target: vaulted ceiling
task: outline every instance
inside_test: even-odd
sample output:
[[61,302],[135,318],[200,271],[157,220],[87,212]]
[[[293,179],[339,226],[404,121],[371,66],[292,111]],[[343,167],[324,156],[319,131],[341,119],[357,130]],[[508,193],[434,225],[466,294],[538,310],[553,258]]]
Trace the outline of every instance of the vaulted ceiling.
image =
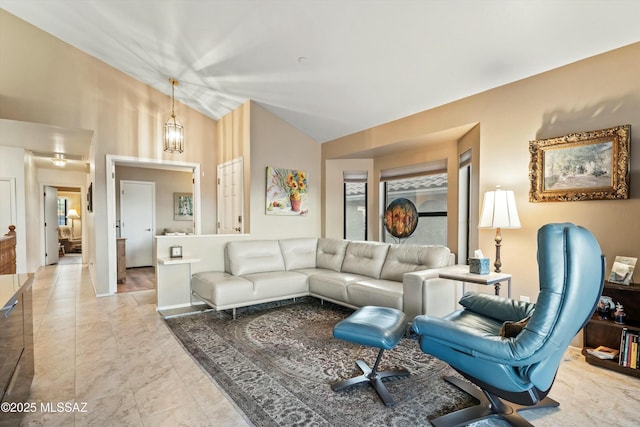
[[636,0],[329,0],[215,0],[209,1],[187,0],[0,0],[0,7],[166,94],[171,94],[170,76],[180,80],[175,99],[217,120],[247,100],[252,99],[319,142],[323,142],[437,106],[635,42],[640,41],[640,3]]

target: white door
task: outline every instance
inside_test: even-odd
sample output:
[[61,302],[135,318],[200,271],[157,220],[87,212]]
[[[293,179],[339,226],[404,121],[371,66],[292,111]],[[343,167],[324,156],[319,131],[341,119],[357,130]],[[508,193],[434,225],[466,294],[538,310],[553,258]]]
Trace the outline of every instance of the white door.
[[57,263],[59,259],[58,222],[58,210],[57,206],[58,192],[56,188],[48,186],[44,186],[44,224],[45,228],[44,232],[45,238],[45,265],[49,265]]
[[243,159],[241,157],[218,165],[217,169],[218,179],[217,192],[218,222],[217,226],[219,234],[240,234],[244,232],[243,209],[244,190],[243,185]]
[[126,238],[126,267],[140,267],[153,265],[153,241],[155,225],[155,182],[148,182],[120,180],[120,223],[121,237]]

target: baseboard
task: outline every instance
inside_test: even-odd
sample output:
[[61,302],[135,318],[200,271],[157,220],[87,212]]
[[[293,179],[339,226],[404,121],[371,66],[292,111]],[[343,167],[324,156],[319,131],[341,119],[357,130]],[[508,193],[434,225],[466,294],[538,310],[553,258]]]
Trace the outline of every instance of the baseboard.
[[157,310],[159,314],[161,314],[164,319],[167,319],[177,317],[188,316],[207,312],[216,311],[205,304],[198,304],[197,308],[195,304],[191,305],[187,304],[188,305],[181,305],[176,308],[168,309],[165,307]]
[[159,312],[164,310],[164,311],[168,310],[177,309],[193,306],[206,306],[206,304],[202,302],[195,302],[191,304],[190,303],[186,303],[174,305],[157,307],[157,311]]

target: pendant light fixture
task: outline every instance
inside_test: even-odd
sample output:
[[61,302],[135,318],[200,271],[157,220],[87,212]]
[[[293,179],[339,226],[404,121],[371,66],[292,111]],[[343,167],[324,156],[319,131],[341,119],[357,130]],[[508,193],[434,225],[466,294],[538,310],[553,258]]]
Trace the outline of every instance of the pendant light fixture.
[[171,116],[164,126],[164,151],[171,153],[182,153],[184,150],[184,129],[181,123],[176,118],[174,107],[175,103],[174,94],[174,88],[180,83],[171,77],[169,80],[172,86],[172,92],[171,99],[172,103],[171,110]]

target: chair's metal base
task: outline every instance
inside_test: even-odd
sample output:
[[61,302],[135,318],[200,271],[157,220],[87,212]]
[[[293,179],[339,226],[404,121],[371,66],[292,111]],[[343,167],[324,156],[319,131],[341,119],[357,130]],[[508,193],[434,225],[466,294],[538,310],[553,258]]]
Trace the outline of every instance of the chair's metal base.
[[373,368],[371,368],[362,360],[357,360],[356,364],[363,373],[362,375],[345,380],[336,382],[330,385],[333,391],[339,391],[352,386],[365,382],[369,382],[376,391],[386,406],[393,406],[395,403],[391,395],[385,385],[383,384],[382,379],[389,377],[402,376],[407,376],[411,374],[405,369],[390,371],[376,372],[383,353],[384,349],[380,349],[375,363]]
[[478,405],[447,414],[432,420],[431,423],[437,427],[444,427],[465,426],[471,423],[485,419],[499,417],[506,420],[511,425],[517,427],[534,427],[532,425],[517,413],[520,411],[545,407],[556,407],[560,404],[547,396],[535,405],[527,406],[518,404],[504,400],[484,390],[482,390],[471,384],[454,377],[449,376],[444,379],[480,401]]

